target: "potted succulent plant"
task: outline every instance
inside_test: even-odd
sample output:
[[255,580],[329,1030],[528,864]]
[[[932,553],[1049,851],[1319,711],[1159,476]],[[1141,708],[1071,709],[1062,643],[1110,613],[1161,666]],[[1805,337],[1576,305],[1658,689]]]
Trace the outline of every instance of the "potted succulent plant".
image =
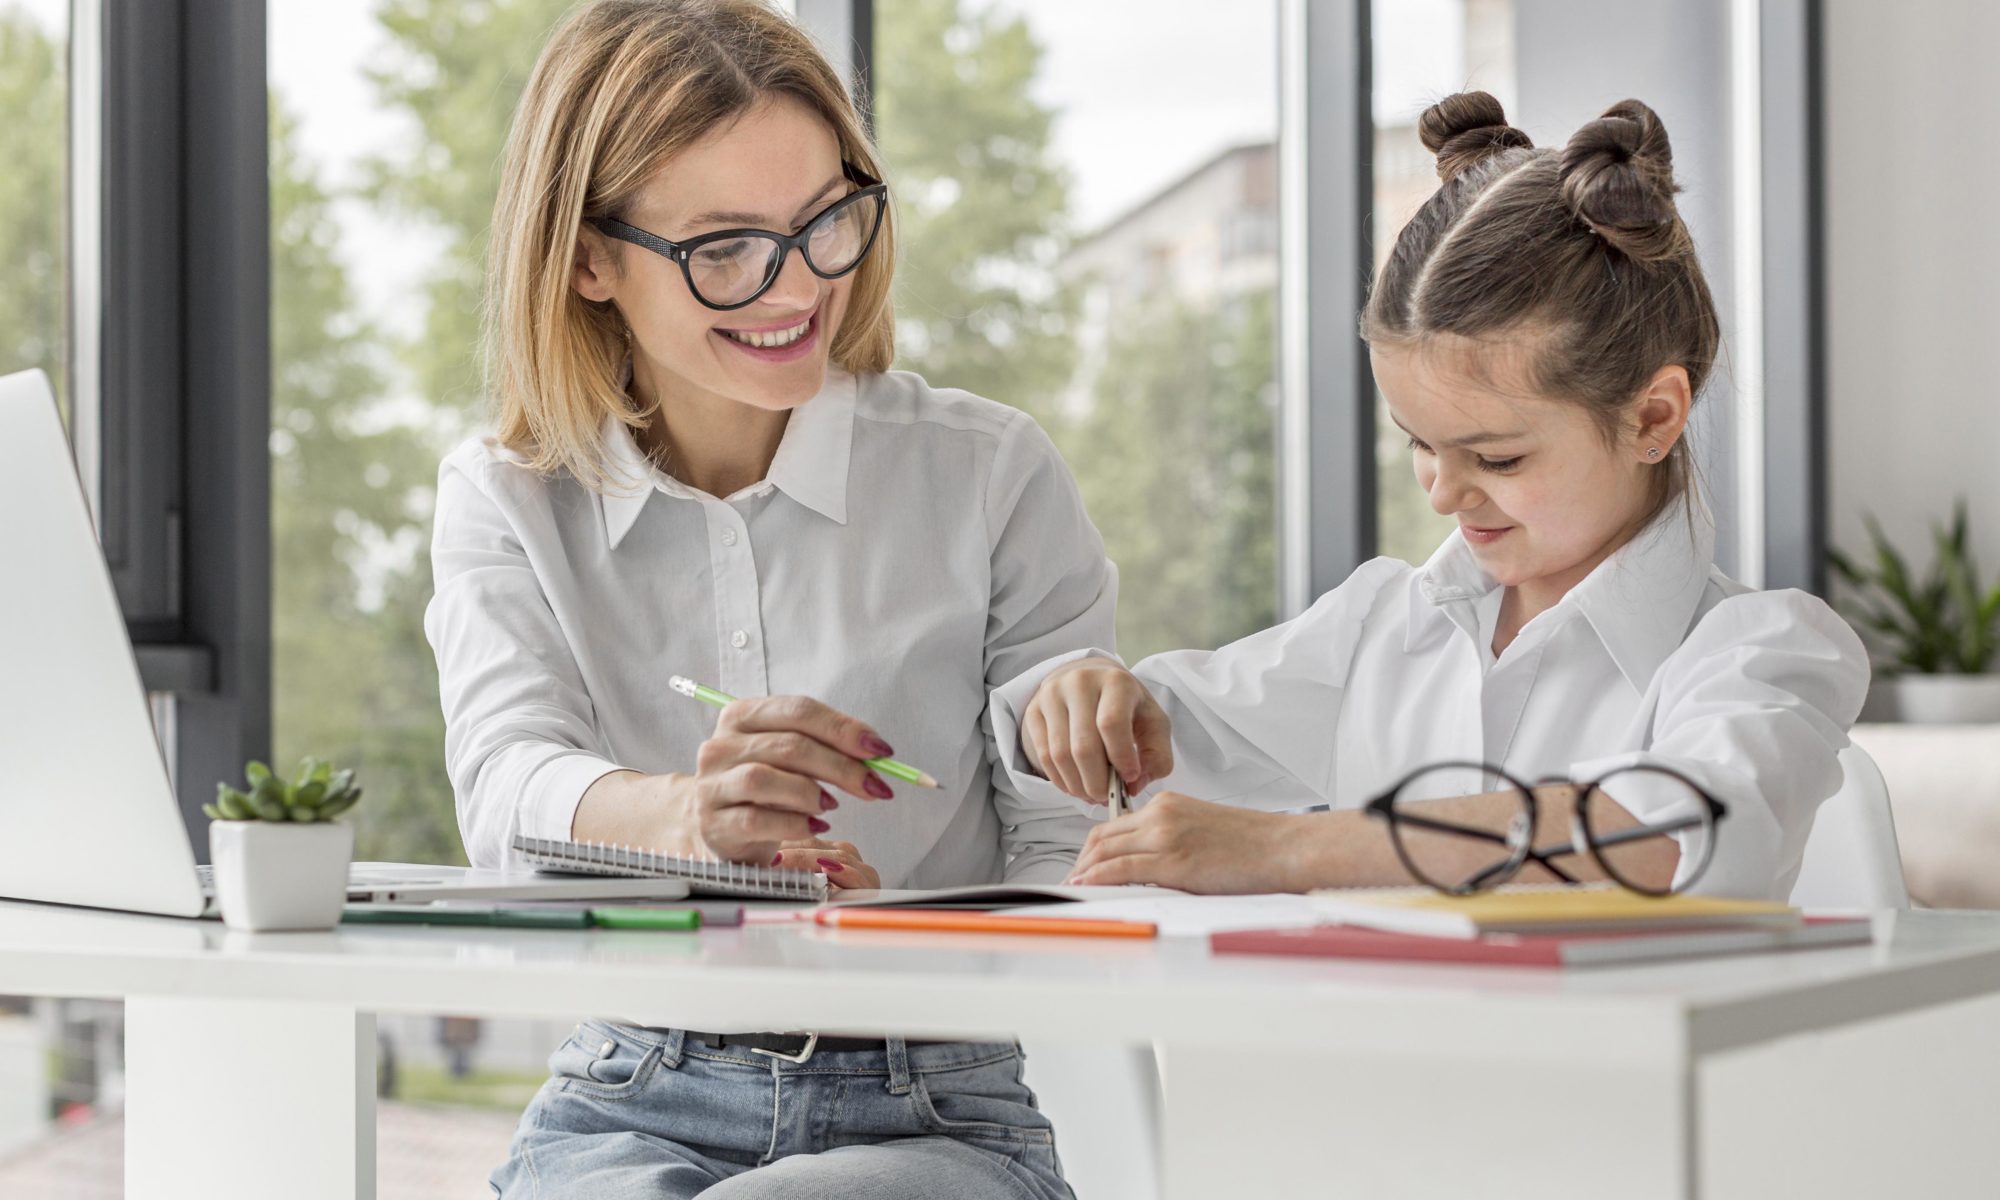
[[333,928],[340,921],[353,847],[353,827],[336,820],[359,800],[363,792],[350,769],[335,773],[329,763],[307,757],[289,782],[271,771],[264,763],[252,761],[246,766],[247,791],[221,783],[214,803],[203,806],[210,818],[210,845],[218,898],[224,921],[233,928],[255,931]]
[[2000,643],[2000,587],[1983,585],[1968,541],[1966,508],[1963,498],[1956,503],[1950,527],[1934,526],[1935,559],[1923,577],[1915,575],[1872,517],[1865,518],[1873,545],[1874,563],[1866,567],[1829,548],[1829,563],[1854,590],[1845,609],[1875,650],[1878,672],[1870,715],[1918,724],[2000,722],[2000,675],[1987,673]]

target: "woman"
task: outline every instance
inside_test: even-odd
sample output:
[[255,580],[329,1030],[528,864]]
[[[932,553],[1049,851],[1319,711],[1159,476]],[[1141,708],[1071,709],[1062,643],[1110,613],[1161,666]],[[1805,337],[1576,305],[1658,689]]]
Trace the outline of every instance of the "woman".
[[[1056,881],[1066,874],[1089,826],[1068,800],[1028,804],[992,773],[986,690],[1049,655],[1111,642],[1116,578],[1054,447],[1021,412],[885,370],[891,358],[894,225],[878,163],[837,75],[789,20],[752,1],[606,0],[573,11],[544,48],[514,118],[492,230],[487,350],[499,430],[452,453],[441,468],[428,632],[438,656],[451,778],[473,863],[503,865],[516,834],[651,846],[677,853],[824,871],[835,886],[933,887],[1000,880]],[[1018,1046],[715,1031],[653,1030],[590,1021],[560,1050],[494,1183],[504,1196],[874,1195],[1065,1196],[1048,1126],[1021,1080]],[[936,775],[943,790],[902,797],[861,761],[892,752]],[[743,697],[719,717],[667,688],[677,673]]]

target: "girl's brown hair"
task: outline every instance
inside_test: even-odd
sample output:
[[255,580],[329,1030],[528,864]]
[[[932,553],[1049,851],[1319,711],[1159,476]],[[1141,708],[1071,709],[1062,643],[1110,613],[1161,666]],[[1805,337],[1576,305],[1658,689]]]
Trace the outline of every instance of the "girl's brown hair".
[[[1499,102],[1485,92],[1449,96],[1423,113],[1418,134],[1436,157],[1442,185],[1407,224],[1375,281],[1362,320],[1362,337],[1374,346],[1417,344],[1442,335],[1524,348],[1530,384],[1539,393],[1586,406],[1609,442],[1621,432],[1629,405],[1662,367],[1682,365],[1698,398],[1720,348],[1719,322],[1691,237],[1677,210],[1669,139],[1655,112],[1637,100],[1624,100],[1578,131],[1561,151],[1534,148],[1528,136],[1508,124]],[[1694,469],[1683,437],[1658,473],[1650,519],[1676,497],[1692,497]]]
[[[607,414],[639,427],[649,414],[634,412],[621,386],[627,328],[613,304],[583,298],[570,285],[578,232],[587,219],[620,216],[648,180],[678,153],[766,98],[783,96],[803,104],[831,126],[845,160],[876,179],[884,173],[840,78],[807,35],[782,14],[758,0],[597,0],[573,10],[556,29],[536,63],[515,114],[505,153],[490,239],[484,346],[488,390],[498,405],[498,439],[546,475],[564,469],[593,490],[607,487],[600,425]],[[896,249],[893,210],[853,281],[845,316],[830,345],[831,360],[854,373],[885,370],[893,357],[893,317],[889,296]]]

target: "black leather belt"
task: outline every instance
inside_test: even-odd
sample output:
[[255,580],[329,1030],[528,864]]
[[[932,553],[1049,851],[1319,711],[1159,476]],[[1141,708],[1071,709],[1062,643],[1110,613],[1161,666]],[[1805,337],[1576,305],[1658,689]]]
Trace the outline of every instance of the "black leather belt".
[[[715,1048],[734,1047],[795,1063],[802,1063],[818,1052],[886,1052],[886,1039],[825,1036],[814,1033],[711,1033],[688,1030],[685,1035],[687,1039]],[[927,1044],[912,1039],[908,1044]]]

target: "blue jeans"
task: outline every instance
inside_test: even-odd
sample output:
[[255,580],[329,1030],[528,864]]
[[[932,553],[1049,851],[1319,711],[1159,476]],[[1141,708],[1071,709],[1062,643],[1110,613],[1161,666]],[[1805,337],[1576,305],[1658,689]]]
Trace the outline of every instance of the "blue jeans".
[[507,1160],[490,1178],[497,1195],[508,1200],[643,1200],[858,1197],[874,1200],[1075,1200],[1061,1176],[1051,1128],[1022,1079],[1022,1055],[1016,1043],[887,1044],[886,1051],[820,1052],[798,1065],[735,1047],[712,1047],[671,1032],[587,1020],[551,1057],[548,1079],[524,1112]]

